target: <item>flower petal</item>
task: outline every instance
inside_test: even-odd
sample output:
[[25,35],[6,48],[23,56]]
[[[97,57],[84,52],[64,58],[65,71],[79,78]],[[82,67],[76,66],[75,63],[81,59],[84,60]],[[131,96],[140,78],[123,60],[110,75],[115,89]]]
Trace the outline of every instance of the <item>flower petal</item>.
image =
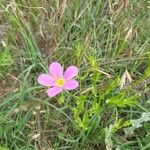
[[77,88],[78,86],[78,82],[75,80],[70,80],[66,82],[64,86],[64,89],[68,90],[72,90]]
[[44,86],[54,86],[55,83],[54,80],[50,75],[46,74],[41,74],[38,78],[37,80],[39,84],[40,84]]
[[71,66],[67,68],[64,74],[64,76],[65,80],[69,80],[76,76],[77,76],[78,72],[78,68],[75,66]]
[[62,90],[62,88],[60,87],[55,86],[53,87],[48,89],[47,92],[47,93],[49,97],[53,97],[60,93]]
[[50,75],[54,77],[62,77],[63,75],[63,69],[61,65],[61,64],[58,63],[58,62],[54,62],[50,64],[49,69]]

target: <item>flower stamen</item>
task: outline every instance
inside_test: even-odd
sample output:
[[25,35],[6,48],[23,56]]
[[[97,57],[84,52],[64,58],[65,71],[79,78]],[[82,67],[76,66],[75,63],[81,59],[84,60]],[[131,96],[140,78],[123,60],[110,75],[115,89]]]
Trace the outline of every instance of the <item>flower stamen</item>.
[[65,84],[65,80],[62,78],[58,78],[60,79],[56,79],[56,81],[55,81],[57,86],[61,87]]

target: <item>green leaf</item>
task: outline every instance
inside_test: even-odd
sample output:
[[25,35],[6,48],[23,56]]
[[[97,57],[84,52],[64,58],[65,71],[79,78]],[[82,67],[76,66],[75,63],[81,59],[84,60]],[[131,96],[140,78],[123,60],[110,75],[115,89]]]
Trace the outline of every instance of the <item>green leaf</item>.
[[148,63],[147,61],[148,65],[145,71],[145,75],[146,77],[150,77],[150,54],[148,57]]
[[114,123],[113,128],[113,132],[115,132],[122,128],[126,127],[131,125],[132,121],[131,120],[123,121],[122,117],[121,119],[119,119]]
[[9,148],[5,147],[0,147],[0,150],[9,150]]
[[102,109],[102,107],[98,104],[100,103],[93,103],[93,104],[89,111],[90,116],[91,116],[96,113],[100,112]]
[[60,104],[63,104],[65,99],[64,95],[62,93],[58,100],[59,105]]
[[114,105],[119,107],[134,106],[136,103],[137,105],[137,101],[139,97],[140,96],[135,95],[135,96],[126,97],[126,93],[124,92],[125,93],[120,93],[112,97],[105,102],[110,105]]
[[84,109],[84,104],[87,98],[86,96],[79,96],[81,97],[76,97],[76,101],[77,109],[78,113],[81,113]]

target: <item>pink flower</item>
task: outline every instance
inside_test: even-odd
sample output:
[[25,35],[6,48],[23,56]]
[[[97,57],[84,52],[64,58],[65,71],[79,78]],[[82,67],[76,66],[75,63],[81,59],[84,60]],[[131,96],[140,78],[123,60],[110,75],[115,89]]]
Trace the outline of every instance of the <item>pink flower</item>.
[[69,66],[64,73],[63,75],[63,69],[61,65],[57,62],[54,62],[50,64],[49,69],[49,74],[41,74],[38,78],[38,83],[44,86],[46,86],[50,88],[47,91],[48,96],[53,97],[60,93],[63,90],[72,90],[77,88],[78,87],[78,83],[77,81],[73,79],[76,75],[77,77],[78,72],[78,68],[75,66]]

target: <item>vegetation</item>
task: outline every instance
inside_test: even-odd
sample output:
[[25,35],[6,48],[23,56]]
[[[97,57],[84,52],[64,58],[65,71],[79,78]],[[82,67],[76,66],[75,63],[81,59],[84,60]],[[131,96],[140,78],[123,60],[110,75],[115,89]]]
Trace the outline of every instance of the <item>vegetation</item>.
[[[150,150],[150,54],[150,30],[149,26],[150,22],[150,2],[146,0],[45,0],[0,0],[0,42],[0,125],[0,150],[64,150],[62,149],[74,150]],[[61,63],[65,69],[72,64],[79,68],[79,73],[77,79],[79,83],[78,89],[71,91],[66,91],[57,96],[52,98],[48,97],[43,87],[38,84],[37,77],[44,72],[48,72],[48,65],[55,61]]]

